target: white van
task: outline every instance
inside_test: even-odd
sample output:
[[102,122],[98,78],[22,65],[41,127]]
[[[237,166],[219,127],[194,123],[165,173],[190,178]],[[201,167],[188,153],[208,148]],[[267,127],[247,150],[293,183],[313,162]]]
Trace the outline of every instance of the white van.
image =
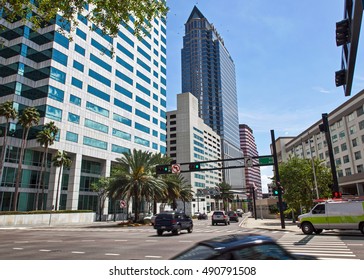
[[298,219],[299,220],[298,225],[302,230],[303,234],[311,234],[314,232],[319,235],[323,230],[335,229],[352,230],[360,230],[364,235],[364,201],[327,201],[318,204],[308,213],[299,216]]

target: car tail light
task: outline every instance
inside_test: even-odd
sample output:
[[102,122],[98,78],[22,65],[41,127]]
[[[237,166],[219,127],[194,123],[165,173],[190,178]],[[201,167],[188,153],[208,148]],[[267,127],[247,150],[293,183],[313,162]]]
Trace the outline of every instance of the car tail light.
[[173,219],[172,222],[172,224],[176,224],[176,220]]

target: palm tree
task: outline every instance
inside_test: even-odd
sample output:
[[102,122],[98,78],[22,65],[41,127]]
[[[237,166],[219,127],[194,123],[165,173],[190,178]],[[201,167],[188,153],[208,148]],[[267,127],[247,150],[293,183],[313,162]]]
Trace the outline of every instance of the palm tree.
[[22,166],[25,149],[30,128],[33,126],[38,124],[40,117],[40,115],[38,111],[35,107],[27,107],[22,113],[19,117],[18,122],[22,127],[23,128],[21,146],[20,154],[18,163],[18,167],[17,172],[15,184],[15,190],[13,199],[13,203],[12,207],[13,211],[17,211],[17,206],[19,190],[20,183],[22,172]]
[[228,209],[229,200],[233,199],[234,197],[231,191],[232,186],[226,183],[227,182],[223,182],[215,185],[219,188],[220,196],[219,194],[221,200],[223,200],[224,210],[227,211]]
[[0,160],[0,186],[1,186],[3,167],[4,167],[6,151],[7,149],[7,136],[8,128],[10,121],[16,119],[17,115],[16,111],[13,107],[13,101],[10,101],[10,100],[0,104],[0,117],[5,117],[6,121],[4,132],[3,141],[3,146],[1,151]]
[[102,177],[97,181],[92,183],[91,186],[91,190],[97,193],[99,200],[99,221],[101,221],[102,220],[103,210],[105,202],[106,199],[108,195],[108,191],[110,183],[110,178]]
[[155,166],[156,162],[152,154],[152,153],[134,149],[131,153],[123,153],[123,157],[117,159],[117,165],[116,165],[112,175],[113,180],[110,183],[109,193],[115,198],[125,198],[128,202],[131,198],[133,199],[134,213],[134,222],[139,221],[139,212],[140,204],[143,198],[150,202],[156,193],[161,193],[165,185],[163,180],[155,177]]
[[57,151],[57,153],[52,160],[53,164],[53,166],[58,167],[59,167],[59,173],[57,186],[56,197],[56,201],[55,210],[57,211],[59,207],[59,199],[60,187],[62,172],[63,167],[68,168],[71,166],[72,162],[72,161],[65,151],[61,152],[62,151]]
[[41,208],[43,211],[44,197],[44,179],[47,167],[47,163],[48,151],[49,146],[53,145],[56,138],[57,132],[58,134],[59,129],[52,120],[51,122],[44,125],[43,130],[38,133],[36,137],[37,141],[37,142],[41,143],[39,144],[44,147],[44,151],[42,157],[41,166],[40,179],[38,183],[37,189],[36,202],[36,210],[38,210],[39,190],[41,185],[42,187],[41,204]]

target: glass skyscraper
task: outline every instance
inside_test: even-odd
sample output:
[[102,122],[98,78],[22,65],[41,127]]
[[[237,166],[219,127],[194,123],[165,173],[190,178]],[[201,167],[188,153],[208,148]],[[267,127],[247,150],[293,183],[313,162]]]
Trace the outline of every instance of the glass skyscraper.
[[[229,53],[224,44],[223,40],[213,25],[212,26],[195,5],[185,25],[185,35],[183,38],[183,48],[181,52],[182,58],[182,92],[191,92],[199,100],[199,114],[206,124],[219,134],[222,140],[223,154],[225,159],[234,158],[238,158],[243,156],[240,150],[239,127],[236,82],[235,67],[234,63]],[[243,180],[243,171],[240,169],[225,169],[224,175],[224,180],[235,188],[242,188]],[[225,161],[224,166],[240,164],[232,161]]]
[[[51,24],[37,31],[31,29],[30,25],[22,21],[8,22],[0,9],[0,24],[4,25],[0,32],[0,103],[10,100],[14,102],[14,107],[21,113],[25,107],[33,106],[37,108],[41,116],[39,125],[31,129],[27,144],[19,200],[19,211],[34,209],[35,194],[39,178],[42,148],[35,138],[38,131],[42,130],[44,124],[54,121],[60,131],[56,141],[49,149],[45,202],[49,210],[55,203],[56,187],[58,180],[58,169],[51,165],[50,159],[58,150],[67,152],[72,160],[71,168],[63,172],[61,183],[60,209],[86,209],[97,210],[97,194],[91,191],[90,185],[101,176],[108,177],[115,159],[121,157],[121,153],[136,149],[166,153],[166,18],[154,19],[150,32],[141,39],[134,36],[133,22],[134,18],[130,16],[129,21],[121,24],[118,34],[115,38],[105,35],[82,15],[78,15],[79,24],[74,31],[64,24],[60,16]],[[6,129],[4,117],[0,121],[0,148],[2,148],[2,135],[7,131],[9,138],[4,169],[0,187],[0,210],[10,210],[19,155],[22,128],[13,120]],[[55,30],[61,25],[65,29],[66,37]],[[111,202],[108,211],[113,211]],[[70,33],[73,40],[66,38]]]

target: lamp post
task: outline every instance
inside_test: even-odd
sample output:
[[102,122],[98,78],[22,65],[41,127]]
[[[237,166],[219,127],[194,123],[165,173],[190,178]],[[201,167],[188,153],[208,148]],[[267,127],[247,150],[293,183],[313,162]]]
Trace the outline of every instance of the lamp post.
[[315,188],[316,192],[316,196],[318,200],[319,199],[319,195],[317,182],[315,166],[312,153],[311,140],[309,136],[308,142],[309,140],[309,145],[311,161],[312,165],[314,180]]

